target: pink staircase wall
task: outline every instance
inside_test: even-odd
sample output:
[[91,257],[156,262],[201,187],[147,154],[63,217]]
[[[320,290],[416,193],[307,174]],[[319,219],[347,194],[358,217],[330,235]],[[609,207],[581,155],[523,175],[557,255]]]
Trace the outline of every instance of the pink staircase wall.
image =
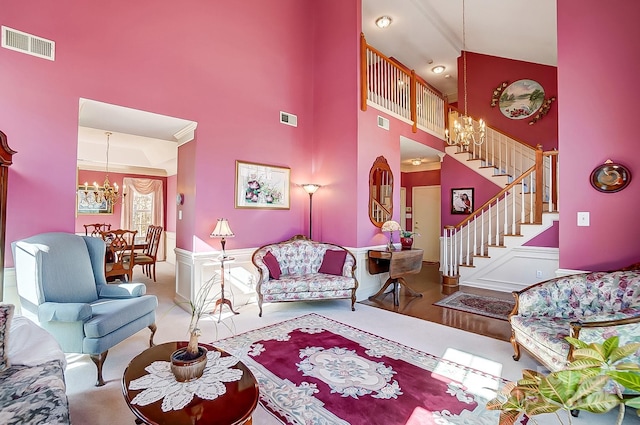
[[[584,270],[609,270],[639,261],[640,249],[640,226],[638,222],[640,187],[640,159],[638,153],[637,109],[633,105],[637,91],[640,27],[637,22],[640,15],[640,2],[617,0],[606,2],[595,0],[564,0],[558,2],[558,73],[560,176],[560,206],[562,219],[559,230],[560,268]],[[601,193],[590,187],[589,178],[591,171],[608,159],[626,165],[634,176],[628,187],[618,193]],[[590,212],[590,227],[577,227],[577,212]]]

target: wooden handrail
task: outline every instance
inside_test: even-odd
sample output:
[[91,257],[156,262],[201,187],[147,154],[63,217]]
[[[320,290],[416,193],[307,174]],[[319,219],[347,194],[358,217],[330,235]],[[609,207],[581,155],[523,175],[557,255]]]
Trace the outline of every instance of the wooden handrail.
[[478,208],[466,218],[452,228],[459,228],[463,226],[469,222],[477,217],[477,214],[493,203],[503,195],[511,190],[518,184],[526,177],[532,173],[536,168],[535,164],[527,170],[511,183],[486,202],[479,208]]
[[367,46],[365,37],[363,32],[361,34],[360,54],[361,56],[360,60],[361,62],[360,66],[361,76],[361,110],[366,112],[367,108],[367,94],[368,90],[367,71],[367,61],[366,56]]

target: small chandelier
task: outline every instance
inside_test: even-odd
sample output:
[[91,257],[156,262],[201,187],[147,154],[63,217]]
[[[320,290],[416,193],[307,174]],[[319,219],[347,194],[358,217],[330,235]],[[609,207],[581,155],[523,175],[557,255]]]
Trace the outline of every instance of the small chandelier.
[[[105,132],[107,139],[106,162],[106,173],[104,181],[101,188],[94,180],[93,187],[93,193],[95,202],[100,204],[106,201],[107,205],[115,205],[120,198],[119,193],[119,187],[117,183],[111,184],[108,174],[109,170],[109,154],[110,138],[111,132]],[[87,181],[84,184],[85,191],[84,189],[85,196],[88,196],[89,188]],[[126,193],[124,193],[126,186],[123,186],[123,193],[122,198],[126,197]]]
[[467,113],[467,66],[466,57],[467,53],[466,44],[465,13],[465,0],[462,1],[463,10],[462,14],[463,44],[463,77],[464,99],[464,115],[458,117],[454,123],[453,134],[450,135],[448,129],[445,130],[445,139],[449,145],[457,145],[467,147],[472,144],[477,145],[483,144],[486,138],[486,126],[481,118],[477,124]]

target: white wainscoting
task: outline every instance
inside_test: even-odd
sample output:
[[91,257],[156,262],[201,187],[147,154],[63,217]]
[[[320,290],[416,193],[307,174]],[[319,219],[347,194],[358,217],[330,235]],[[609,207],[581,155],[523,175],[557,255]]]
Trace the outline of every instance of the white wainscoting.
[[175,232],[169,232],[164,232],[165,238],[165,249],[166,257],[165,261],[171,264],[176,264],[176,256],[175,252],[176,244],[176,236]]
[[517,291],[536,283],[556,277],[559,263],[559,248],[554,248],[521,246],[512,249],[504,255],[481,269],[461,282],[462,285],[506,292]]
[[[203,282],[205,282],[215,274],[220,272],[219,251],[196,253],[177,248],[175,252],[176,258],[176,287],[175,302],[182,306],[188,306],[188,302],[193,295],[197,293]],[[227,250],[226,255],[235,258],[232,262],[225,261],[225,289],[226,298],[231,298],[228,291],[232,291],[232,299],[234,306],[249,302],[256,302],[255,288],[258,277],[258,273],[250,258],[258,247],[235,250]],[[359,283],[356,295],[358,301],[364,300],[377,292],[388,277],[388,273],[370,275],[367,270],[368,262],[367,253],[369,249],[385,249],[384,245],[374,247],[348,248],[356,258],[356,277]]]

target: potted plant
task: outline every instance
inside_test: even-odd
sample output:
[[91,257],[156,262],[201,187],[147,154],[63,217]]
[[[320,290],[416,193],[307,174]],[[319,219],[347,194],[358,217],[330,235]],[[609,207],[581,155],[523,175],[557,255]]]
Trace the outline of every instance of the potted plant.
[[217,284],[219,279],[218,275],[214,275],[200,287],[194,300],[190,300],[189,304],[191,312],[191,318],[188,330],[189,338],[188,345],[175,351],[171,355],[171,369],[177,381],[181,382],[185,382],[197,379],[203,374],[207,360],[207,349],[198,344],[198,339],[201,333],[199,326],[200,320],[202,316],[209,313],[212,309],[214,302],[209,299],[209,295],[213,287]]
[[515,383],[508,383],[499,395],[487,403],[488,410],[501,410],[499,425],[513,425],[521,415],[526,414],[533,424],[537,424],[533,416],[546,413],[555,413],[560,424],[564,424],[558,412],[563,409],[567,412],[568,424],[572,424],[571,417],[581,410],[597,413],[605,413],[618,406],[619,410],[616,425],[620,425],[624,418],[625,406],[640,408],[640,396],[623,396],[624,389],[637,395],[640,390],[640,367],[637,353],[640,348],[640,343],[630,343],[619,347],[619,336],[612,336],[602,344],[594,343],[589,344],[574,338],[565,338],[574,348],[573,356],[574,360],[567,365],[565,369],[545,375],[532,370],[523,370],[523,378]]
[[400,232],[401,241],[402,249],[411,249],[413,242],[413,236],[420,236],[418,233],[401,229]]

